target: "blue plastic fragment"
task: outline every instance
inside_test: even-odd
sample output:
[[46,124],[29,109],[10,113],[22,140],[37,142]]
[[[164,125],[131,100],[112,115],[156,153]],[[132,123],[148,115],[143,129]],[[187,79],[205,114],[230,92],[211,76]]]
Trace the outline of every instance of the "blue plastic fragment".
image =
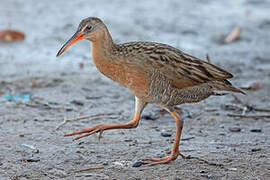
[[5,93],[4,99],[8,101],[13,101],[18,102],[20,101],[25,102],[30,100],[30,94],[14,94],[14,95],[7,93],[6,95]]

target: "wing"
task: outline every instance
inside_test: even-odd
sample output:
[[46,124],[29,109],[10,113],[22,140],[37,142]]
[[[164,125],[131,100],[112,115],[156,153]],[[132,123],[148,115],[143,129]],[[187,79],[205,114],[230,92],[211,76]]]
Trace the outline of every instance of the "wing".
[[[156,61],[157,68],[160,67],[160,71],[172,81],[172,85],[178,88],[182,88],[190,86],[198,85],[204,83],[212,81],[221,80],[225,80],[233,77],[233,75],[222,69],[216,66],[189,55],[182,52],[173,51],[168,51],[163,55],[159,55],[159,58],[165,62]],[[163,67],[161,67],[162,63]]]
[[150,70],[154,68],[167,77],[171,81],[173,86],[177,88],[182,88],[197,85],[208,82],[212,81],[221,80],[225,80],[233,77],[232,74],[214,65],[209,63],[187,54],[175,48],[165,44],[155,43],[150,43],[143,42],[139,43],[137,42],[135,46],[132,42],[125,45],[132,47],[132,51],[136,51],[136,59],[139,59],[139,64],[144,67],[144,69]]

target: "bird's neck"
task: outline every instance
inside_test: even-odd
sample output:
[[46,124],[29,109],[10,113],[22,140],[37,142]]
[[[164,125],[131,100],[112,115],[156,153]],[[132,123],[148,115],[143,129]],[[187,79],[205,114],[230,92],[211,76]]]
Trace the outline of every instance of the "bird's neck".
[[117,45],[115,44],[114,43],[108,30],[106,28],[105,30],[107,31],[101,32],[96,36],[97,38],[93,41],[91,41],[92,60],[95,65],[100,72],[106,76],[111,78],[114,79],[115,79],[114,74],[113,76],[110,72],[115,68],[111,67],[113,66],[113,64],[117,63],[118,58],[115,58],[114,52],[116,48]]
[[102,60],[102,61],[105,60],[109,61],[112,60],[113,52],[115,48],[116,44],[114,43],[112,38],[107,28],[103,28],[105,29],[103,31],[98,33],[96,36],[95,40],[91,42],[92,56],[94,62]]

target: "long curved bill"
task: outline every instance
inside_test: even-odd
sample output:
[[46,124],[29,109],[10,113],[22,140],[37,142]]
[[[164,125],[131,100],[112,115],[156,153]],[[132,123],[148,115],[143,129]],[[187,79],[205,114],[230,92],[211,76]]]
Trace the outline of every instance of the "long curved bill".
[[79,40],[83,39],[83,36],[84,34],[77,31],[62,47],[58,52],[56,56],[58,57],[59,56],[67,49],[72,45]]

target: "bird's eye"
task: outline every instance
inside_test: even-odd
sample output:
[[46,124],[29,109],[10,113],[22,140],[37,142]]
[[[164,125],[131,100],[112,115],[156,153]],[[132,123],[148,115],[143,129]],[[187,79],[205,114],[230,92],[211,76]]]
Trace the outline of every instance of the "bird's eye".
[[91,30],[92,28],[91,24],[90,26],[89,24],[86,28],[87,31]]

